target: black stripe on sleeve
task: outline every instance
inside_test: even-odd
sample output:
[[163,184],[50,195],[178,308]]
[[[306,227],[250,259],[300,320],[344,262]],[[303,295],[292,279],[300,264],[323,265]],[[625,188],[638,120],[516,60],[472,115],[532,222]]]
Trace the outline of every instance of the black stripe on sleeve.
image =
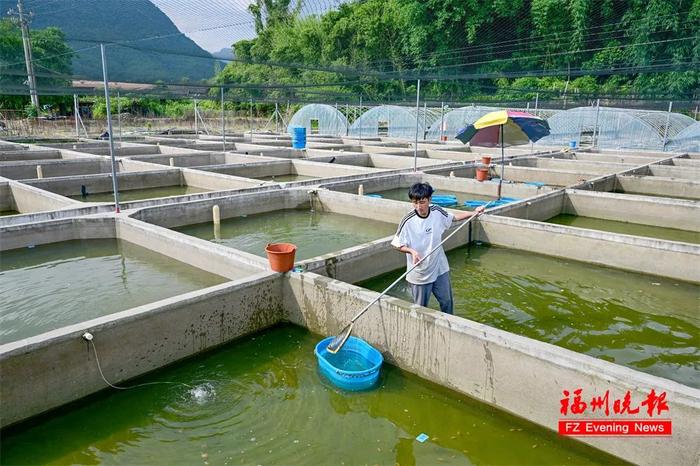
[[441,207],[436,205],[431,205],[430,207],[431,211],[437,211],[446,217],[450,216],[449,215],[447,211]]
[[406,222],[418,214],[417,213],[414,209],[413,211],[409,213],[404,217],[400,223],[396,233],[397,237],[406,223]]

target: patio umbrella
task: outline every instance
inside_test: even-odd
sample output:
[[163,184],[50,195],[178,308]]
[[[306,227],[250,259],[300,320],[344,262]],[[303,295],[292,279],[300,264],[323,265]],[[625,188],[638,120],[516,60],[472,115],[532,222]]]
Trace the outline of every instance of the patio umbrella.
[[526,112],[501,110],[488,113],[480,118],[472,124],[459,131],[455,138],[466,144],[471,141],[472,145],[495,147],[501,145],[501,176],[498,189],[498,198],[501,199],[501,190],[504,172],[504,146],[525,144],[536,141],[550,134],[550,129],[546,120]]

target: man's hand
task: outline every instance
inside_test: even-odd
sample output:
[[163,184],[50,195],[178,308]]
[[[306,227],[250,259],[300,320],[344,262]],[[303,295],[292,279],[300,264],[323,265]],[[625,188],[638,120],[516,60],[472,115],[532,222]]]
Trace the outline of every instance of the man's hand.
[[417,251],[407,246],[401,246],[398,250],[406,254],[410,254],[412,256],[412,260],[413,264],[414,265],[420,261],[421,257]]
[[478,206],[474,211],[475,215],[481,215],[485,210],[485,206]]
[[411,255],[413,259],[413,265],[417,264],[421,259],[421,258],[417,251],[413,250],[411,251]]

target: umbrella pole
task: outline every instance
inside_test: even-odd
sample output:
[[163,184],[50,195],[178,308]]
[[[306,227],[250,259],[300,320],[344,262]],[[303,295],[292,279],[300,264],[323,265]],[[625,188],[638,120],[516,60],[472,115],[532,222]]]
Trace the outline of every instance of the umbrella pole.
[[502,186],[504,174],[504,143],[503,136],[504,130],[503,125],[500,125],[500,129],[501,151],[501,173],[499,181],[498,192],[498,200],[502,199],[501,198]]

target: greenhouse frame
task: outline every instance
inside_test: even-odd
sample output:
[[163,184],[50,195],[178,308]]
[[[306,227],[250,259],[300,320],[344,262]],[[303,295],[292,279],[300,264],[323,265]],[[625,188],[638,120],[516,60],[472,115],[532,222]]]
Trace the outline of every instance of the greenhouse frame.
[[689,126],[688,126],[676,135],[667,146],[668,150],[683,152],[700,152],[700,122],[696,122]]
[[308,135],[319,135],[342,136],[346,135],[348,127],[348,122],[346,117],[338,110],[332,106],[324,104],[310,104],[302,107],[291,118],[287,128],[288,133],[292,135],[292,127],[305,127]]
[[624,109],[609,107],[591,107],[573,108],[556,114],[547,119],[552,133],[536,143],[540,145],[551,146],[568,145],[574,140],[577,146],[594,146],[605,149],[630,149],[663,150],[665,144],[677,137],[682,131],[694,123],[693,119],[682,114],[658,111]]
[[372,108],[362,114],[350,127],[349,135],[353,137],[384,137],[414,139],[416,135],[416,129],[418,126],[418,138],[423,140],[430,125],[440,118],[440,111],[430,108],[419,108],[385,105]]
[[445,113],[443,117],[436,120],[432,123],[427,133],[426,139],[431,140],[446,140],[450,140],[454,139],[458,132],[465,127],[472,124],[482,116],[490,112],[500,110],[500,108],[483,106],[468,106],[455,109]]

